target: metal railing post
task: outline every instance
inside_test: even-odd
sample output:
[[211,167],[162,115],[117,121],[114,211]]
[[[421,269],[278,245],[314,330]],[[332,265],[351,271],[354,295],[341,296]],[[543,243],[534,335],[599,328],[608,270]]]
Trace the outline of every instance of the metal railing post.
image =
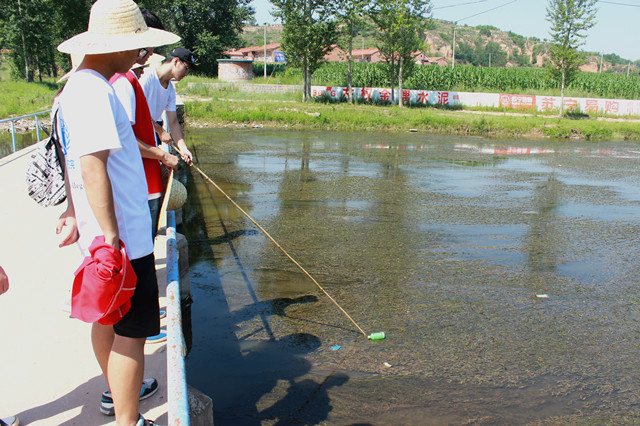
[[11,121],[11,125],[12,143],[12,153],[15,153],[17,150],[15,134],[15,122],[13,121]]
[[167,287],[166,291],[167,303],[167,380],[168,402],[168,424],[173,425],[190,425],[188,398],[184,357],[186,352],[182,327],[182,321],[179,276],[178,253],[175,224],[175,211],[167,211]]

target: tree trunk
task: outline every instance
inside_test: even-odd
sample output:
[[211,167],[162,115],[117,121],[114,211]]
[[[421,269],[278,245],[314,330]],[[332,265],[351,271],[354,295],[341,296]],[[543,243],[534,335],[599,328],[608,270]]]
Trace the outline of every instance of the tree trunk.
[[310,104],[311,100],[311,91],[310,70],[309,59],[305,58],[304,62],[303,77],[303,100]]
[[403,59],[404,58],[400,57],[399,62],[398,83],[399,90],[398,101],[398,105],[399,107],[403,107],[403,98],[402,94],[403,86]]
[[28,55],[24,34],[22,26],[22,16],[21,5],[20,0],[18,0],[18,10],[20,17],[20,31],[22,43],[23,53],[23,57],[25,65],[25,78],[27,82],[33,82],[33,75],[30,71],[30,59]]
[[562,74],[561,87],[561,98],[560,113],[560,117],[564,116],[563,115],[564,109],[564,103],[565,83],[565,71],[566,70],[562,69],[561,74]]
[[395,84],[395,56],[392,56],[391,63],[391,104],[393,105],[395,102],[394,92]]
[[354,101],[352,90],[352,49],[353,39],[352,30],[349,35],[349,41],[348,64],[348,87],[349,101],[352,105]]

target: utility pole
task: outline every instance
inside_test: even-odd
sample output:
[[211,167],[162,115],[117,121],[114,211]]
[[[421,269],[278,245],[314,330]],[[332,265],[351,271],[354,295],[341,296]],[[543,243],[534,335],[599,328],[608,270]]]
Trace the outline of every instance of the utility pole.
[[454,69],[455,63],[455,51],[456,27],[456,23],[454,23],[453,30],[453,36],[452,55],[452,69]]
[[603,54],[601,54],[600,63],[599,73],[602,73],[603,63]]
[[490,51],[489,56],[489,69],[491,66],[491,57],[492,53]]
[[267,75],[267,24],[265,21],[264,26],[264,77],[266,81]]
[[631,61],[629,61],[627,69],[627,77],[629,77],[630,69],[630,67]]

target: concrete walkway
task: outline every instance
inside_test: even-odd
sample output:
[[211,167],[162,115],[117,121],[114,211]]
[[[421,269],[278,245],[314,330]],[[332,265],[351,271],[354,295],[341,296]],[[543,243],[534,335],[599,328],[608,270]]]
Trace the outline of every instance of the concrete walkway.
[[[22,424],[45,425],[100,425],[115,424],[113,417],[103,416],[99,411],[99,398],[107,386],[90,345],[90,325],[70,318],[66,302],[69,298],[74,273],[82,258],[77,246],[58,248],[60,237],[55,232],[57,219],[66,206],[42,208],[27,196],[24,178],[27,161],[33,146],[10,156],[0,159],[0,264],[8,273],[10,284],[9,291],[0,296],[0,418],[17,414]],[[155,376],[160,383],[160,390],[152,397],[140,403],[140,410],[146,418],[157,420],[159,424],[167,424],[166,365],[165,343],[146,345],[146,366],[145,377]],[[166,249],[164,237],[156,239],[156,262],[161,295],[165,295],[166,273],[165,265]],[[165,306],[164,298],[161,298],[161,307]]]

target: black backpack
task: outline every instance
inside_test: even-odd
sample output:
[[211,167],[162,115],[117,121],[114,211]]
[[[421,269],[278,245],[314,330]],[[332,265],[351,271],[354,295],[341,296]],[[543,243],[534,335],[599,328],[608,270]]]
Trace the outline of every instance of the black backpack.
[[66,195],[64,174],[65,168],[65,158],[61,146],[57,129],[57,117],[58,111],[55,112],[51,125],[51,135],[41,143],[39,147],[33,151],[26,170],[26,181],[29,196],[40,205],[44,207],[59,205],[66,200]]

